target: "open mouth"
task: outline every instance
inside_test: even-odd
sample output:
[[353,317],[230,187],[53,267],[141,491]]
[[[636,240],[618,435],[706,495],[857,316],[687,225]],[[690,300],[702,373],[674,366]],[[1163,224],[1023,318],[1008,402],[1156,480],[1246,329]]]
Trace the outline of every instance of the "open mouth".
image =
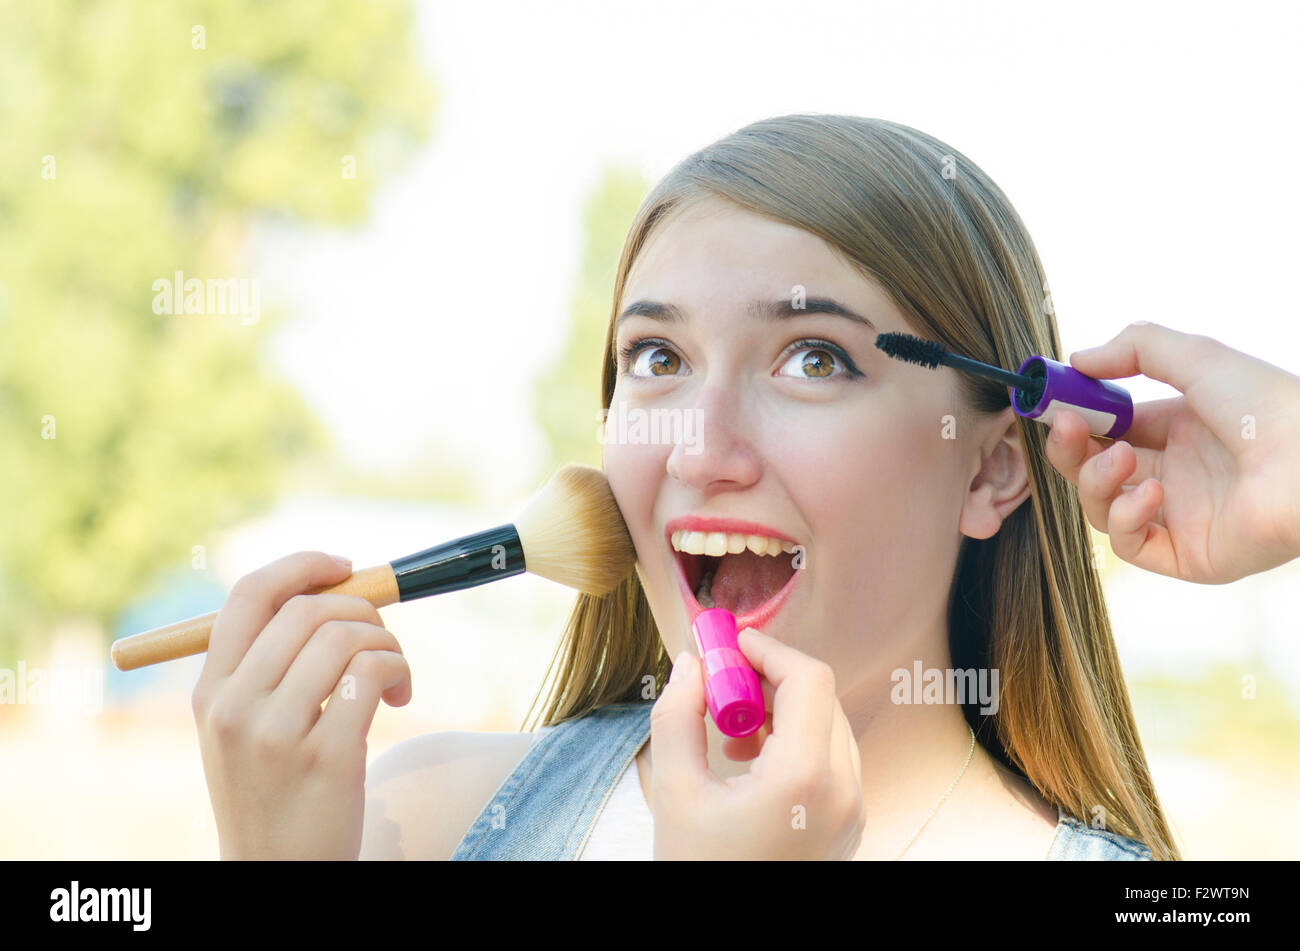
[[803,555],[802,547],[788,539],[773,536],[731,532],[679,529],[670,532],[669,539],[679,570],[679,580],[692,625],[699,612],[712,607],[724,608],[736,616],[738,627],[762,628],[778,611],[790,594],[801,572],[795,562]]

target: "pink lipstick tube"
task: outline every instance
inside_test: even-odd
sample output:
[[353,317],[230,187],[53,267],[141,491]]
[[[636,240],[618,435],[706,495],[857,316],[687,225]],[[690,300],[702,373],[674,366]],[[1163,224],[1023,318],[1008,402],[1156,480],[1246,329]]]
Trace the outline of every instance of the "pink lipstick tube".
[[709,714],[721,732],[732,737],[743,737],[756,732],[766,719],[765,702],[758,676],[738,648],[738,634],[734,615],[725,609],[713,608],[700,612],[693,625],[696,644],[704,666],[706,698]]

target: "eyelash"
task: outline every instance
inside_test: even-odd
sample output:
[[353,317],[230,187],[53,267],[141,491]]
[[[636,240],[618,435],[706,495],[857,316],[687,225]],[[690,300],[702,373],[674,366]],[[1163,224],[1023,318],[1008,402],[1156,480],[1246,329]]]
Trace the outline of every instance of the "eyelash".
[[[827,351],[837,358],[845,368],[845,374],[837,374],[856,378],[865,376],[844,350],[831,342],[818,338],[802,338],[789,345],[783,355],[795,353],[802,349],[819,349]],[[652,346],[672,348],[672,344],[662,338],[647,337],[634,339],[618,350],[621,362],[620,375],[629,376],[632,360],[645,348]]]

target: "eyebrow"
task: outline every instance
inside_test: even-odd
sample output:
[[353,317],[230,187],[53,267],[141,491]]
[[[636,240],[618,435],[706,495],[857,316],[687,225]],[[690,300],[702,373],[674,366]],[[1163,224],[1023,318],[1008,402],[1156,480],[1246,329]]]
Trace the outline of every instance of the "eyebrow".
[[[803,307],[795,307],[793,301],[785,298],[772,301],[755,301],[750,304],[749,313],[760,319],[771,321],[815,314],[823,314],[840,316],[862,324],[874,332],[876,328],[871,321],[830,298],[820,297],[807,297]],[[616,321],[615,328],[626,318],[632,316],[642,316],[666,323],[684,323],[687,319],[685,313],[675,305],[649,300],[641,300],[633,303],[622,312]]]

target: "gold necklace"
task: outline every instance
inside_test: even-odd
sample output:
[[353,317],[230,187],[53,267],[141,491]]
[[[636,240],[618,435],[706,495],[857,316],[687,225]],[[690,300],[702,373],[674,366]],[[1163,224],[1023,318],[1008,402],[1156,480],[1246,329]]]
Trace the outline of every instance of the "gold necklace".
[[967,723],[971,738],[970,748],[965,762],[961,770],[948,789],[932,809],[927,817],[898,855],[894,861],[900,860],[905,852],[913,844],[962,777],[972,757],[975,740],[973,732]]

